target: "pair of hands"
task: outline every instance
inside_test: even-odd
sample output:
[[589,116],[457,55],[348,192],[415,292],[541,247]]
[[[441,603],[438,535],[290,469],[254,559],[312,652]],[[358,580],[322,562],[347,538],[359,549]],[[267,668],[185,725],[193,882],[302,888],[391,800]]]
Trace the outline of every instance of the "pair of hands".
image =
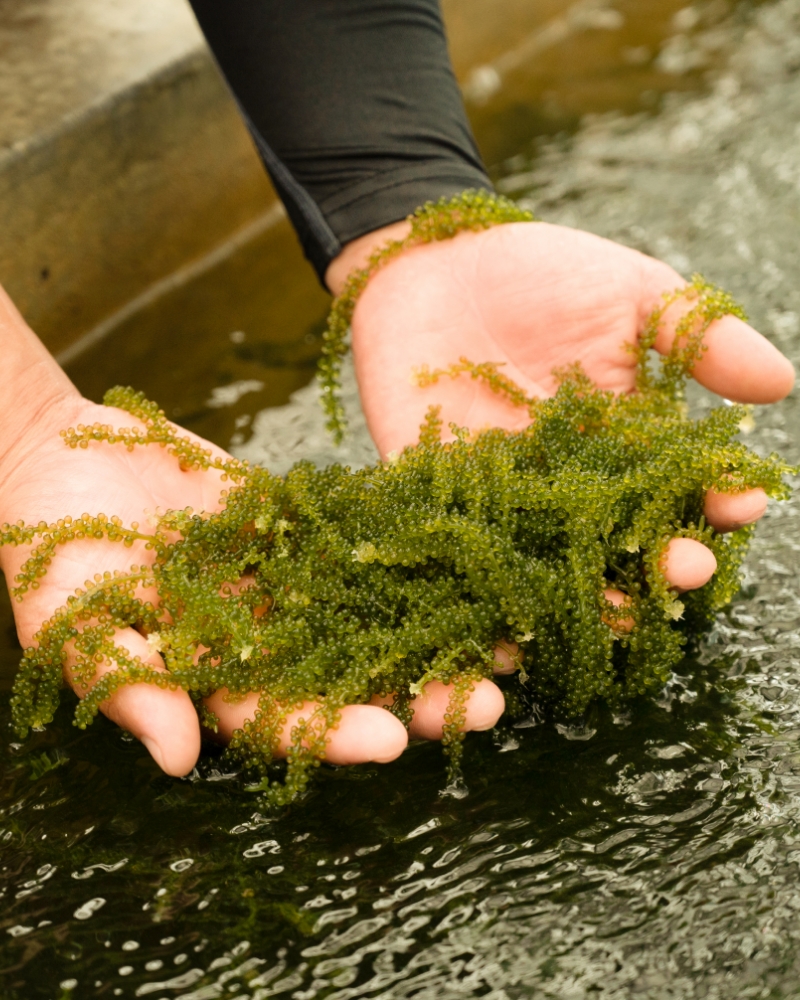
[[[478,430],[488,426],[519,429],[528,416],[471,379],[444,381],[429,389],[418,389],[410,375],[416,367],[445,368],[460,357],[504,363],[504,372],[532,395],[554,392],[553,369],[578,360],[600,387],[623,393],[633,388],[635,359],[623,345],[634,342],[663,295],[685,283],[675,271],[659,261],[587,233],[541,223],[520,222],[409,250],[374,276],[359,302],[353,320],[353,350],[361,396],[370,431],[383,457],[415,441],[429,404],[441,403],[443,420]],[[83,399],[47,355],[8,299],[0,297],[0,327],[6,340],[31,357],[24,384],[27,416],[0,445],[0,523],[54,521],[67,514],[102,513],[142,523],[157,509],[218,510],[221,485],[218,472],[183,471],[158,445],[127,450],[99,443],[76,451],[65,446],[58,431],[80,423],[131,426],[131,416]],[[789,361],[754,329],[732,316],[714,322],[706,336],[707,351],[694,369],[697,380],[712,391],[738,402],[765,403],[781,400],[792,388],[795,374]],[[120,688],[101,708],[108,717],[140,738],[164,772],[174,775],[188,774],[199,756],[201,735],[197,714],[186,692],[138,684]],[[326,759],[341,764],[395,759],[411,738],[440,738],[449,695],[447,686],[432,682],[415,702],[411,732],[378,704],[346,706],[338,729],[330,734]],[[127,549],[102,540],[81,540],[59,548],[42,582],[14,607],[19,640],[27,647],[41,624],[96,572],[122,570],[153,557],[143,549]],[[713,553],[696,541],[675,538],[666,549],[662,563],[668,580],[681,591],[704,585],[716,569]],[[706,519],[718,530],[727,531],[758,519],[767,507],[764,491],[753,490],[735,495],[710,493],[705,500]],[[404,222],[358,239],[331,265],[326,278],[334,293],[374,246],[404,234]],[[467,702],[466,730],[491,729],[503,711],[502,693],[490,680],[482,680]],[[256,711],[257,694],[232,704],[221,690],[208,700],[220,721],[219,737],[225,740]],[[166,669],[143,635],[129,627],[118,631],[116,642],[158,669]],[[0,563],[10,585],[30,552],[25,547],[0,549]],[[685,304],[677,302],[668,311],[655,348],[666,353]],[[311,705],[288,717],[280,751],[289,746],[291,729]],[[509,653],[499,650],[498,673],[513,669]],[[15,406],[14,385],[6,388],[0,409]],[[115,669],[107,662],[98,673]]]

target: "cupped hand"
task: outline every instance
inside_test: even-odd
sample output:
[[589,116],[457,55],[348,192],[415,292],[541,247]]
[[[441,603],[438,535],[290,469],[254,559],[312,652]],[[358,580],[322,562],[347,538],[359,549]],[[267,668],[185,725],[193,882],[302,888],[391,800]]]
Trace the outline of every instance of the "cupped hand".
[[[492,361],[503,365],[503,372],[532,396],[548,396],[558,387],[553,372],[577,361],[600,388],[622,393],[634,388],[636,357],[627,347],[636,342],[653,310],[663,304],[663,295],[687,284],[669,265],[587,232],[543,223],[508,224],[407,250],[373,276],[357,304],[352,324],[354,357],[362,403],[373,438],[383,456],[416,441],[430,402],[441,404],[444,427],[451,422],[476,430],[497,426],[512,430],[528,425],[528,413],[473,379],[444,380],[429,388],[418,388],[413,372],[423,366],[444,369],[464,356],[475,362]],[[794,372],[791,363],[764,337],[740,319],[729,316],[713,322],[705,337],[706,351],[695,367],[694,378],[712,391],[739,403],[768,403],[782,399],[793,388]],[[670,350],[677,322],[691,304],[679,300],[667,310],[655,347],[663,354]]]
[[[146,534],[155,514],[170,509],[219,510],[223,485],[218,470],[185,470],[165,449],[156,444],[132,448],[93,441],[87,448],[68,448],[59,432],[69,427],[97,424],[128,428],[139,423],[128,413],[83,399],[43,349],[0,288],[0,331],[17,340],[21,353],[29,349],[33,364],[39,366],[36,383],[45,387],[41,405],[33,408],[31,420],[12,421],[0,452],[0,523],[52,523],[67,516],[77,520],[84,514],[118,516],[127,527],[137,522]],[[140,739],[163,770],[171,775],[186,775],[195,764],[200,751],[201,733],[197,712],[186,691],[139,683],[120,687],[101,707],[101,712]],[[149,565],[155,556],[141,541],[129,547],[100,538],[74,540],[56,548],[46,574],[13,605],[18,636],[24,648],[34,644],[36,631],[81,587],[101,572],[128,571],[132,565]],[[378,705],[345,706],[338,728],[329,734],[326,756],[329,761],[343,764],[394,759],[405,749],[409,735],[398,719]],[[222,690],[207,700],[219,719],[219,734],[225,742],[258,708],[258,694],[230,703]],[[419,700],[411,735],[441,734],[447,704],[434,684]],[[487,700],[480,684],[468,708],[465,728],[480,729],[492,726],[503,710],[502,697],[496,687]],[[166,671],[163,660],[136,628],[121,628],[114,637],[117,645],[157,670]],[[0,564],[10,589],[34,546],[0,546]],[[316,705],[310,702],[288,716],[278,749],[279,756],[287,751],[299,719],[311,716]],[[72,673],[76,657],[68,652],[64,676],[79,696],[86,693]],[[220,458],[228,458],[222,450],[182,429],[178,429]],[[95,680],[117,666],[111,661],[99,664]],[[139,592],[140,598],[159,603],[157,593]]]
[[[172,456],[158,445],[137,446],[132,450],[95,441],[87,449],[69,449],[57,432],[67,427],[99,423],[119,427],[134,426],[138,422],[122,411],[88,402],[76,393],[50,409],[16,452],[0,489],[0,522],[52,523],[68,515],[78,520],[82,514],[118,516],[128,527],[136,521],[145,534],[156,512],[189,507],[210,512],[220,509],[220,472],[183,470]],[[201,733],[196,709],[186,691],[138,683],[120,687],[101,707],[101,712],[142,741],[160,767],[170,775],[185,775],[194,767],[200,751]],[[13,606],[18,635],[24,648],[35,643],[35,632],[75,591],[98,573],[130,570],[131,565],[150,565],[155,555],[140,541],[129,547],[103,539],[92,538],[72,541],[58,547],[44,577]],[[390,760],[402,753],[409,739],[401,722],[378,706],[346,706],[338,729],[331,734],[326,757],[335,764]],[[223,691],[207,700],[220,719],[220,731],[225,740],[257,709],[257,694],[235,704],[225,700]],[[131,627],[116,630],[115,643],[157,670],[167,671],[162,658],[148,643],[147,637]],[[10,587],[31,551],[31,545],[0,548],[0,561]],[[278,752],[284,754],[291,742],[291,730],[303,715],[311,715],[315,706],[311,702],[288,717]],[[71,672],[76,656],[68,651],[64,676],[79,696],[86,693]],[[117,668],[112,660],[99,665],[95,679]],[[220,448],[194,438],[218,456],[225,457]],[[159,603],[156,593],[142,592],[138,596]]]
[[[172,507],[217,510],[221,486],[218,472],[182,471],[176,461],[157,444],[131,450],[96,442],[86,449],[69,449],[58,432],[72,426],[98,423],[120,427],[138,423],[127,413],[84,400],[75,390],[50,405],[27,431],[3,466],[5,473],[0,490],[0,522],[52,523],[68,515],[77,520],[84,514],[118,516],[127,527],[136,521],[145,533],[155,513]],[[170,774],[186,774],[196,762],[200,747],[200,731],[195,708],[185,691],[156,688],[145,683],[121,687],[102,707],[104,714],[139,737],[162,768]],[[154,556],[140,541],[130,548],[103,539],[75,540],[58,547],[43,579],[13,605],[18,635],[23,647],[35,644],[35,632],[73,593],[101,572],[128,571],[132,564],[149,564]],[[118,629],[115,642],[157,669],[166,670],[160,656],[148,644],[146,638],[133,628]],[[6,546],[0,550],[0,559],[10,590],[32,546]],[[75,655],[69,656],[64,675],[79,694],[84,693],[70,675]],[[116,667],[112,662],[98,667],[98,676]]]
[[[444,428],[451,423],[477,431],[491,426],[517,430],[528,424],[528,414],[468,376],[420,389],[413,374],[423,366],[443,370],[462,358],[503,364],[503,372],[532,396],[548,396],[557,389],[553,371],[578,361],[599,387],[621,393],[634,389],[636,357],[627,347],[637,341],[652,311],[663,304],[663,296],[687,283],[667,264],[589,233],[544,223],[508,224],[407,250],[379,271],[370,281],[357,304],[352,324],[354,358],[362,403],[371,434],[383,457],[416,441],[429,404],[440,404]],[[698,383],[731,400],[746,403],[770,403],[787,396],[795,380],[792,365],[769,341],[742,320],[729,315],[712,323],[704,337],[707,349],[693,371]],[[711,552],[699,543],[683,539],[672,541],[662,563],[669,579],[679,589],[692,589],[706,583],[716,567]],[[758,519],[767,507],[765,491],[757,489],[736,494],[712,492],[705,499],[705,517],[716,530],[729,531]],[[666,312],[655,346],[661,354],[670,351],[678,321],[691,304],[678,300]],[[396,226],[390,235],[403,236],[402,228]]]
[[[687,282],[667,264],[583,231],[541,223],[508,224],[407,250],[374,275],[356,305],[352,323],[352,343],[360,395],[370,432],[383,458],[418,440],[419,428],[431,403],[439,404],[444,428],[451,423],[477,431],[490,427],[518,430],[528,424],[528,413],[469,377],[420,388],[414,375],[420,368],[446,369],[464,357],[476,363],[490,361],[504,365],[502,371],[531,396],[551,396],[558,386],[552,372],[577,361],[600,388],[620,393],[634,389],[636,358],[629,346],[636,343],[654,309],[664,305],[664,295],[684,286]],[[746,403],[773,403],[788,394],[795,380],[792,365],[769,341],[742,320],[729,315],[712,323],[705,336],[706,351],[693,370],[698,383],[731,400]],[[697,541],[681,538],[670,541],[660,562],[666,577],[678,592],[704,586],[716,570],[714,553]],[[761,518],[768,503],[764,490],[754,489],[735,494],[710,491],[705,498],[705,519],[720,532],[730,531]],[[368,253],[378,242],[372,235],[354,243],[326,274],[329,286],[338,294],[350,269],[364,264]],[[679,299],[665,312],[655,347],[662,355],[670,350],[680,318],[692,305]],[[409,229],[405,222],[384,229],[383,238],[402,239]],[[605,596],[614,604],[624,604],[623,595],[610,589]],[[488,686],[473,696],[488,699],[493,695]],[[511,671],[507,664],[496,672]]]

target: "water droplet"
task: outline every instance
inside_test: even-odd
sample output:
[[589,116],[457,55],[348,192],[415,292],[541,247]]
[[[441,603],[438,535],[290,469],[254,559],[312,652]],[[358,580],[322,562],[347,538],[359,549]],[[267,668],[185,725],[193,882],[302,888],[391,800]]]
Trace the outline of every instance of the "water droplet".
[[190,858],[185,858],[174,862],[169,866],[171,871],[179,873],[185,871],[194,864],[194,859]]

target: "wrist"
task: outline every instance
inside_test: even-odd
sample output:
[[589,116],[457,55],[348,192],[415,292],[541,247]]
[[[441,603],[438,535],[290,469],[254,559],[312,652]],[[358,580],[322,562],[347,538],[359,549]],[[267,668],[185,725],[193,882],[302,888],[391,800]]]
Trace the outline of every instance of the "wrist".
[[325,273],[325,283],[330,292],[336,297],[340,295],[350,274],[356,270],[366,266],[371,253],[391,240],[402,240],[411,232],[411,223],[407,218],[365,234],[346,244],[340,253],[329,265]]

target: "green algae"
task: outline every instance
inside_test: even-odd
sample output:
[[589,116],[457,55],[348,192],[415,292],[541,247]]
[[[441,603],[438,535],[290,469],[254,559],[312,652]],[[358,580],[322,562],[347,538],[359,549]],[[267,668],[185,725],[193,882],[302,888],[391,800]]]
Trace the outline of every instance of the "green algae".
[[[736,592],[751,526],[723,536],[704,523],[704,491],[762,487],[775,499],[788,496],[783,474],[792,471],[777,455],[761,458],[736,438],[746,407],[721,405],[700,420],[689,420],[683,392],[710,321],[738,309],[728,297],[697,278],[651,317],[637,350],[637,391],[618,396],[597,388],[577,365],[560,372],[558,393],[551,399],[529,399],[492,364],[463,360],[446,372],[420,372],[422,384],[446,377],[475,377],[529,411],[530,425],[516,434],[493,429],[476,435],[451,425],[454,440],[442,443],[440,415],[432,407],[417,444],[390,461],[359,471],[300,462],[283,478],[233,459],[219,460],[180,433],[157,406],[129,388],[111,389],[105,401],[134,415],[144,428],[79,427],[63,433],[71,447],[161,445],[186,468],[217,468],[230,480],[221,512],[167,511],[150,531],[101,516],[30,526],[3,526],[0,543],[38,543],[15,583],[18,600],[45,575],[55,547],[91,535],[125,545],[145,541],[155,561],[123,573],[99,575],[44,623],[22,661],[11,702],[18,732],[50,722],[57,707],[67,643],[78,653],[74,674],[88,692],[76,708],[75,723],[84,728],[118,686],[141,681],[190,691],[207,725],[216,723],[201,699],[224,686],[233,700],[260,691],[258,713],[233,738],[229,751],[261,777],[260,789],[272,804],[285,803],[304,790],[345,705],[394,694],[391,712],[408,725],[412,700],[432,679],[455,684],[443,737],[454,770],[459,763],[466,696],[479,678],[492,676],[497,644],[516,641],[523,653],[522,668],[506,689],[510,708],[537,702],[574,721],[599,700],[611,705],[659,691],[681,659],[687,637],[700,632]],[[664,578],[660,560],[671,537],[697,538],[713,551],[719,567],[709,584],[678,599]],[[654,371],[647,358],[665,308],[680,295],[692,302],[672,351]],[[166,674],[113,646],[113,630],[127,625],[145,631],[168,665]],[[294,728],[285,770],[273,768],[275,743],[289,713],[308,699],[318,701],[316,712]],[[626,605],[616,608],[604,595],[609,586],[626,594]],[[158,608],[136,596],[144,586],[158,589]],[[94,681],[97,664],[110,658],[119,668]]]

